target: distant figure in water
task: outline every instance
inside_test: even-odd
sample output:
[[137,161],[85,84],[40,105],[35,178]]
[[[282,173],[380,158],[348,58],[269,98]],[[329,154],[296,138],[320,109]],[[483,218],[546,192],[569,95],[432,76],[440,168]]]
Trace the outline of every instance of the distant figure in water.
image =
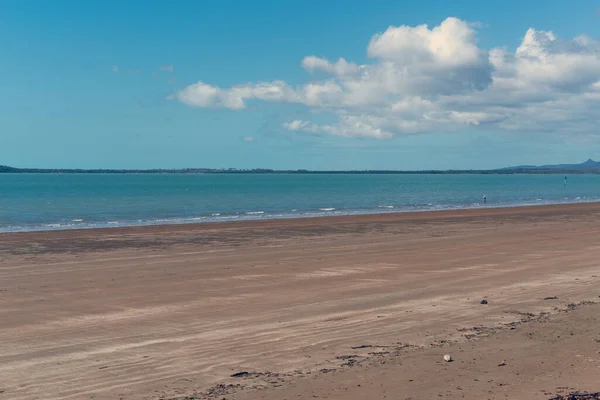
[[487,199],[486,195],[483,195],[483,200],[484,204],[487,203]]
[[564,179],[564,187],[566,187],[567,181],[567,176],[565,176]]

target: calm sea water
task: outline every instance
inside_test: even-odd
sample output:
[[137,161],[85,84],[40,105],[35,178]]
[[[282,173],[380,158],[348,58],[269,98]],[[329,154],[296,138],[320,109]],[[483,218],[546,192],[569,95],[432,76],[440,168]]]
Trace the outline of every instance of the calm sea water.
[[[21,231],[198,222],[356,214],[525,205],[600,201],[600,175],[569,175],[565,187],[563,175],[296,175],[235,175],[213,174],[183,175],[111,174],[0,174],[0,231]],[[489,201],[486,205],[481,203],[484,193]]]

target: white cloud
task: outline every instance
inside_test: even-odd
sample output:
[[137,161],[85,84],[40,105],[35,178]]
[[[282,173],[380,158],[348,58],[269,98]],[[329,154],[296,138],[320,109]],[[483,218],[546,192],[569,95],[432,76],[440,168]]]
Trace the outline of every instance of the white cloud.
[[428,64],[435,66],[450,66],[475,65],[486,63],[486,52],[476,45],[475,29],[467,23],[456,18],[446,18],[439,26],[430,29],[426,24],[415,27],[406,26],[394,27],[389,27],[385,32],[377,34],[372,38],[368,46],[367,53],[369,57],[393,60],[399,65]]
[[191,106],[204,107],[213,107],[218,105],[218,97],[221,90],[217,88],[199,81],[198,83],[191,85],[180,91],[176,94],[176,98],[180,101]]
[[310,133],[319,135],[324,134],[329,134],[339,136],[366,138],[391,138],[392,134],[374,126],[371,121],[363,118],[358,118],[354,116],[341,116],[339,120],[339,124],[333,125],[320,125],[311,123],[307,121],[295,120],[283,124],[285,128],[292,131]]
[[314,111],[329,113],[337,119],[334,123],[322,124],[310,121],[294,120],[284,124],[285,129],[311,134],[379,138],[390,138],[396,135],[432,132],[450,132],[467,129],[571,133],[600,134],[600,113],[595,112],[600,106],[600,42],[584,35],[565,40],[548,31],[527,30],[519,46],[513,51],[503,48],[484,49],[478,45],[476,29],[482,25],[469,23],[456,18],[448,18],[439,25],[431,28],[426,25],[390,27],[372,37],[366,50],[370,63],[358,65],[341,58],[334,62],[315,56],[307,56],[300,63],[306,71],[322,73],[317,80],[304,85],[292,86],[282,81],[248,83],[224,89],[201,82],[189,86],[175,93],[172,97],[193,107],[221,107],[237,110],[246,108],[248,100],[302,104]]
[[161,71],[169,72],[173,72],[174,69],[172,64],[168,64],[170,65],[161,65],[160,68]]
[[348,63],[344,58],[339,58],[337,62],[333,63],[326,59],[313,56],[306,56],[302,61],[302,67],[307,70],[311,72],[315,70],[322,70],[328,73],[341,76],[354,74],[358,72],[359,68],[357,64],[352,63]]
[[246,108],[245,100],[256,99],[266,101],[288,101],[292,99],[294,91],[281,81],[275,81],[270,83],[264,82],[253,84],[248,84],[236,86],[225,90],[207,84],[202,82],[198,82],[183,89],[176,93],[175,97],[180,101],[191,106],[206,107],[221,107],[235,110]]
[[305,121],[299,120],[293,120],[293,121],[285,123],[284,122],[284,126],[288,129],[292,131],[298,131],[305,130],[309,127],[309,123]]
[[119,72],[119,67],[117,65],[113,65],[111,68],[112,71],[116,73]]
[[247,136],[243,138],[244,142],[252,142],[256,140],[251,136]]

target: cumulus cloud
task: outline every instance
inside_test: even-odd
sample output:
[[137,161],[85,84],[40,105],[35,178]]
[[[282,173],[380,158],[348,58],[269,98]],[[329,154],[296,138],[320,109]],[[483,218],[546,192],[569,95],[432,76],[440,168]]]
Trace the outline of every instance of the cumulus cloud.
[[579,133],[594,134],[599,133],[600,114],[596,112],[600,104],[600,41],[583,35],[568,39],[559,38],[553,32],[530,29],[525,32],[519,46],[513,51],[506,48],[485,49],[477,43],[477,30],[481,25],[449,17],[437,26],[392,26],[372,37],[366,50],[369,62],[360,66],[340,57],[336,62],[312,55],[301,60],[301,67],[317,78],[308,84],[293,86],[281,81],[248,83],[223,89],[200,81],[175,93],[172,97],[189,106],[202,107],[221,107],[236,110],[246,108],[248,101],[275,102],[301,104],[313,111],[329,113],[335,117],[335,122],[326,124],[301,120],[288,121],[282,126],[291,131],[317,135],[330,135],[384,139],[405,134],[460,131],[466,128],[495,131]]

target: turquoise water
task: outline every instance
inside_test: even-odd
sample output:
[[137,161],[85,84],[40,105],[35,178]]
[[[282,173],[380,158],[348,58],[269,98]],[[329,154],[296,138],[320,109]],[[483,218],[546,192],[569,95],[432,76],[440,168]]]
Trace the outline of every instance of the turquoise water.
[[[0,174],[0,231],[18,231],[80,228],[276,218],[414,211],[598,201],[600,197],[600,175],[569,175],[566,186],[562,175],[348,175],[286,175],[246,174],[242,175],[210,174],[187,175],[180,174]],[[487,204],[481,204],[484,193],[488,200]]]

